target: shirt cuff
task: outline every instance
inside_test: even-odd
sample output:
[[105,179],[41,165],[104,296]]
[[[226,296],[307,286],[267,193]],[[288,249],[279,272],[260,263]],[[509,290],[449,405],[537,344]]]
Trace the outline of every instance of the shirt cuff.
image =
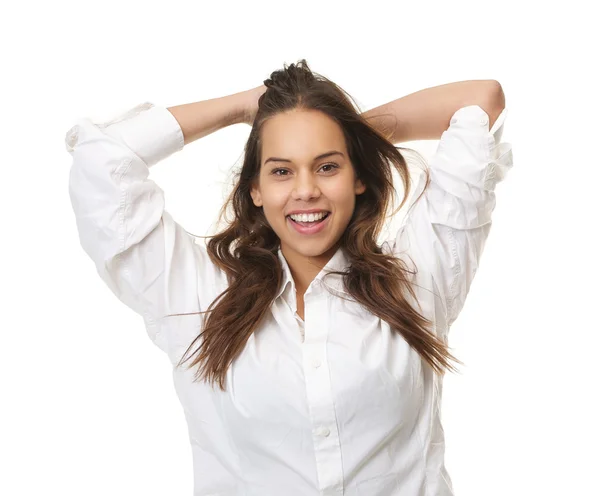
[[512,144],[501,141],[506,113],[505,108],[490,130],[489,125],[489,116],[479,105],[470,105],[457,110],[451,118],[449,127],[442,135],[436,152],[429,162],[431,182],[428,195],[430,220],[434,223],[447,225],[456,229],[473,229],[490,222],[492,212],[495,206],[495,190],[497,183],[503,180],[513,165]]
[[490,130],[489,125],[489,116],[479,105],[470,105],[459,109],[452,116],[449,127],[442,135],[436,152],[430,163],[432,172],[446,188],[451,193],[458,197],[470,197],[464,188],[473,187],[486,191],[493,191],[497,183],[501,181],[512,166],[512,145],[502,141],[502,135],[507,114],[505,107]]
[[176,152],[182,150],[184,146],[184,138],[182,130],[178,122],[167,108],[160,106],[156,106],[149,101],[136,106],[108,122],[96,124],[103,132],[120,141],[142,159],[148,167],[152,166]]

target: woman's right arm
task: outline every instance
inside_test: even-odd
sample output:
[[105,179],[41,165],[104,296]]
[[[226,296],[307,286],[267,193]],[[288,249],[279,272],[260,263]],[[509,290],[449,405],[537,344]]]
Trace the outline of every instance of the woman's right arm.
[[105,123],[93,123],[90,119],[82,118],[66,133],[65,144],[73,159],[69,177],[69,192],[81,246],[94,263],[101,278],[121,301],[144,318],[148,334],[158,347],[167,352],[168,344],[161,320],[168,314],[198,312],[212,301],[202,301],[203,296],[208,300],[222,279],[219,272],[209,259],[204,245],[198,244],[165,210],[164,191],[148,177],[152,166],[183,148],[185,144],[235,122],[234,109],[239,103],[239,96],[227,97],[184,105],[168,109],[146,102]]
[[178,122],[184,137],[184,145],[190,143],[229,125],[246,122],[246,110],[250,95],[250,90],[222,97],[175,106],[167,108]]

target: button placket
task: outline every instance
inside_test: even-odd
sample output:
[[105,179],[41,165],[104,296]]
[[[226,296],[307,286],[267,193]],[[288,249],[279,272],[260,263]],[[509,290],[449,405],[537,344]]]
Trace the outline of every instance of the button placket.
[[343,471],[340,442],[337,426],[332,388],[326,358],[326,351],[329,322],[327,315],[329,307],[329,301],[320,294],[320,288],[306,293],[305,304],[305,320],[304,327],[306,340],[303,345],[305,380],[310,419],[312,427],[315,458],[320,488],[323,494],[342,495],[341,489],[343,485]]

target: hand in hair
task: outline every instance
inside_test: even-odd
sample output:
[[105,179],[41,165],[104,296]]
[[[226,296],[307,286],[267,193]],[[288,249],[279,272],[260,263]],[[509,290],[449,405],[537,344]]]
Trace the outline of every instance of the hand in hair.
[[243,122],[244,122],[252,126],[258,109],[258,100],[266,90],[268,88],[263,84],[259,86],[251,89],[246,92],[247,97],[245,106]]

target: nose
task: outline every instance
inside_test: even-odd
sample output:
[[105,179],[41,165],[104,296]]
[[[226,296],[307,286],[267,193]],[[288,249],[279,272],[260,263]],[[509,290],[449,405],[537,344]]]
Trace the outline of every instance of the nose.
[[293,194],[294,199],[302,200],[306,201],[319,196],[320,192],[316,179],[311,171],[304,171],[297,174],[294,185]]

